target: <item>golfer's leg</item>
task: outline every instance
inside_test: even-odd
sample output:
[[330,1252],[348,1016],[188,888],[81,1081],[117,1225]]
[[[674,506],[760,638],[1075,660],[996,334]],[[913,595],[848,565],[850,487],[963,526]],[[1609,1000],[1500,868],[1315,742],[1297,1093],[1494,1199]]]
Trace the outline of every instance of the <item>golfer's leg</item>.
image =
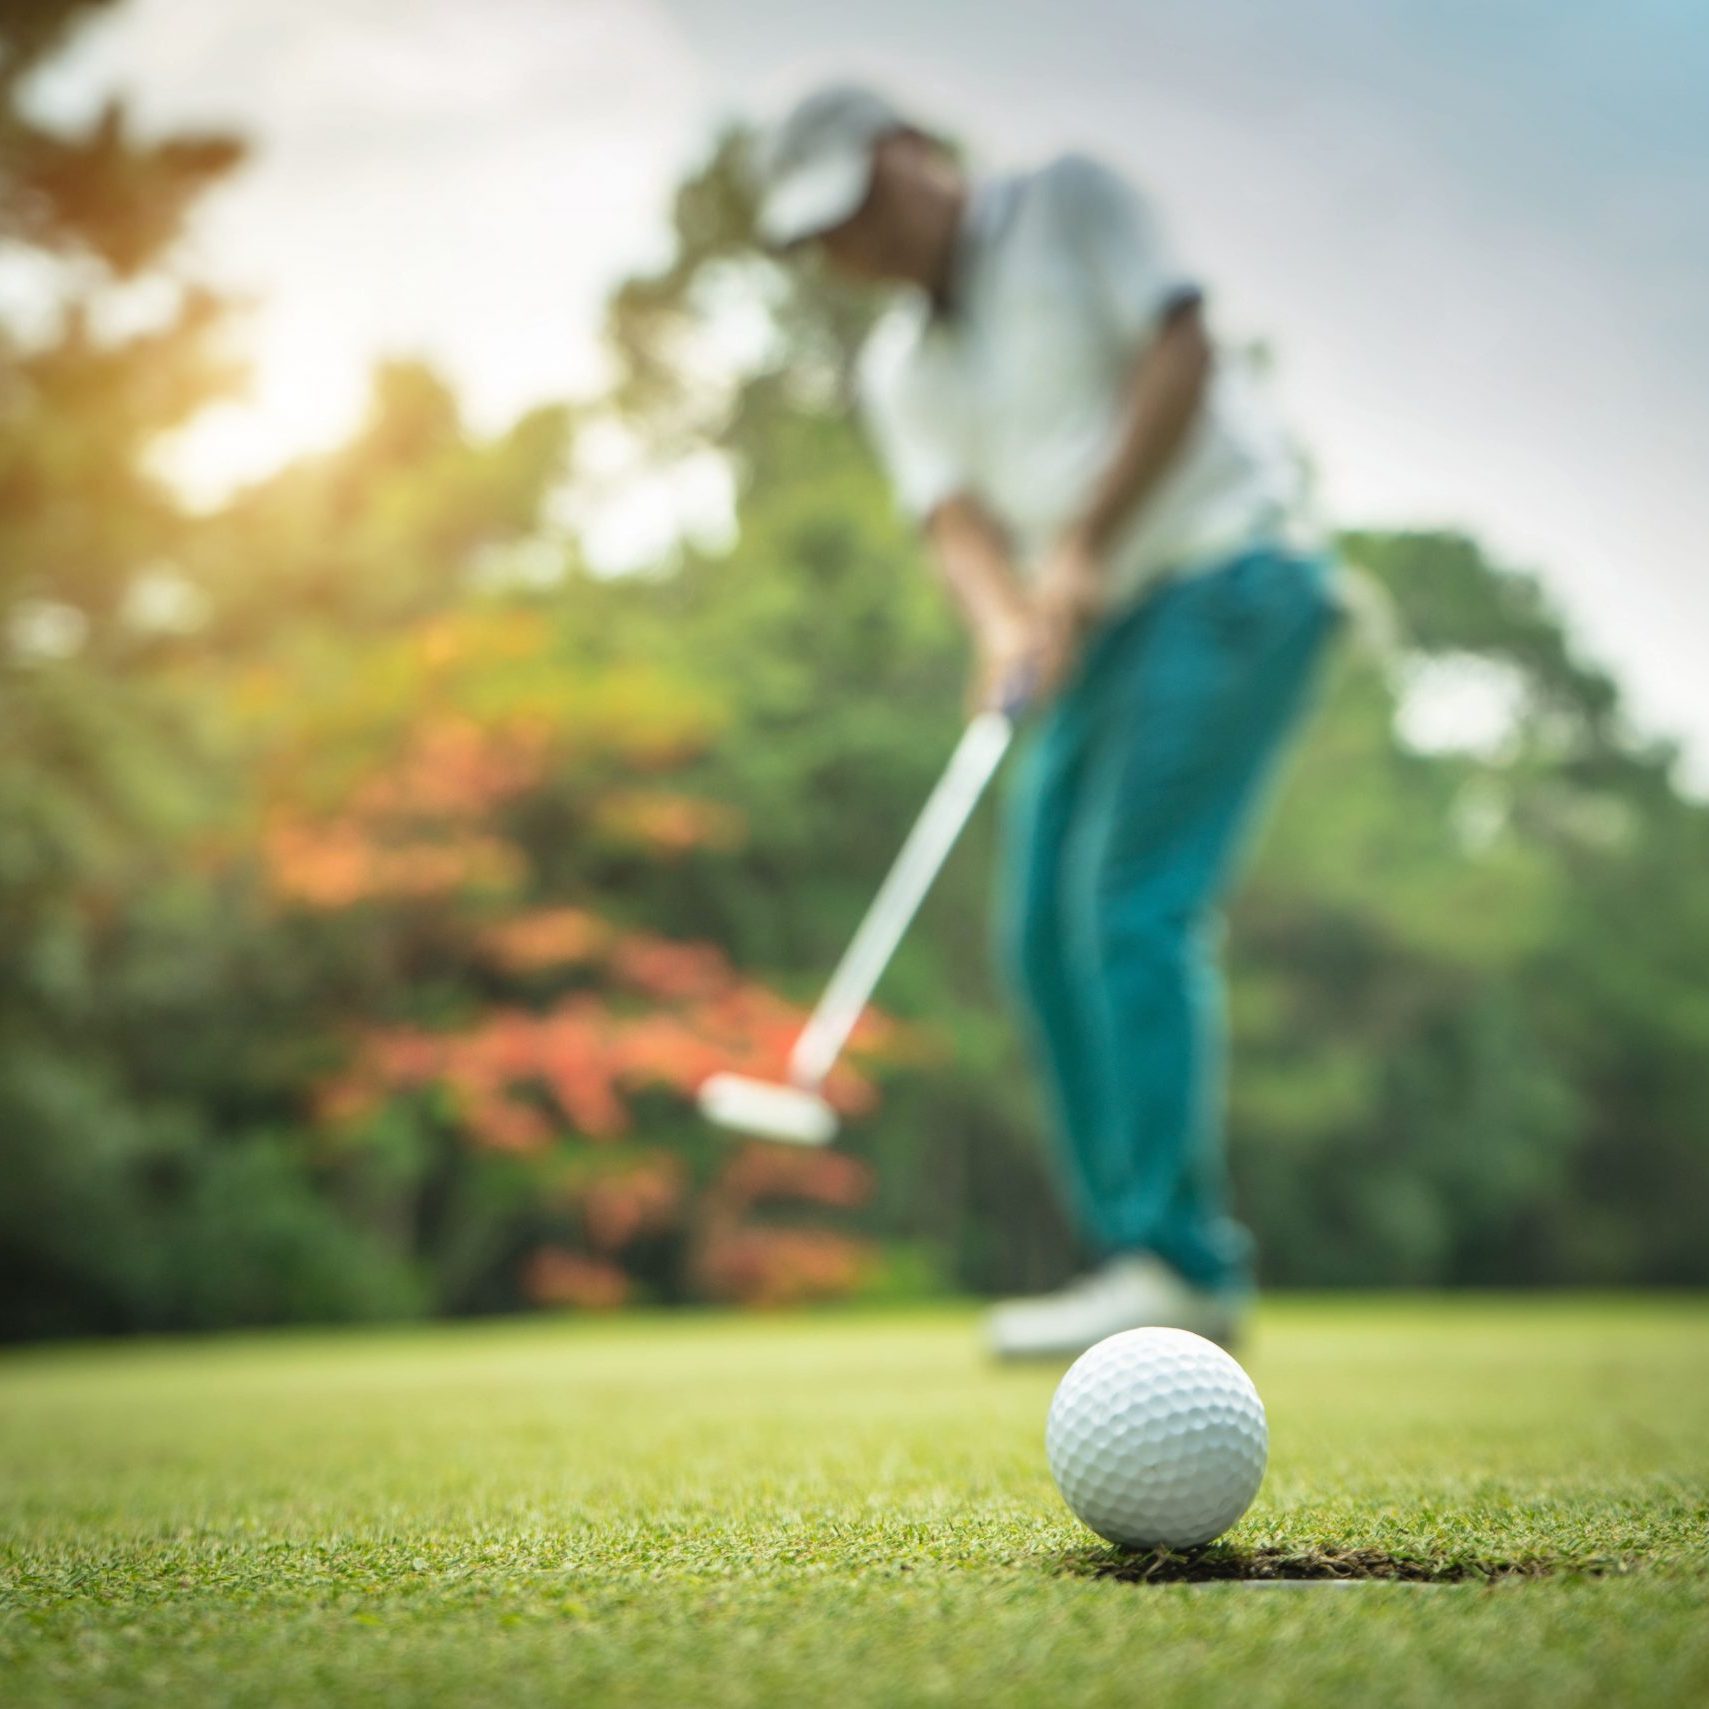
[[1221,1158],[1222,996],[1216,953],[1214,908],[1274,765],[1305,706],[1323,645],[1336,620],[1321,566],[1274,554],[1256,554],[1227,569],[1160,593],[1150,622],[1134,629],[1125,656],[1107,659],[1096,737],[1087,760],[1075,828],[1064,856],[1071,932],[1081,960],[1097,969],[1083,1004],[1096,1077],[1096,1119],[1085,1151],[1112,1248],[1156,1251],[1201,1286],[1237,1286],[1245,1280],[1250,1242],[1226,1212]]
[[1027,1045],[1040,1073],[1051,1128],[1070,1212],[1090,1245],[1101,1246],[1108,1238],[1100,1223],[1102,1204],[1089,1171],[1085,1145],[1092,1121],[1097,1076],[1088,1056],[1083,984],[1067,959],[1062,908],[1062,850],[1084,761],[1085,725],[1083,709],[1069,696],[1051,708],[1017,754],[1005,806],[996,913],[998,955],[1021,1014]]

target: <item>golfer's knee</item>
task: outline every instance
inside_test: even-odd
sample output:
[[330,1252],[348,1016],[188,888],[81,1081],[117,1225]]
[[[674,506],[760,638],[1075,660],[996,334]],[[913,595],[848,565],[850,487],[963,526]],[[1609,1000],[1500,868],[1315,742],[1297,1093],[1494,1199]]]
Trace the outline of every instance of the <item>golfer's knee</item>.
[[1106,954],[1117,950],[1129,963],[1149,959],[1161,969],[1177,965],[1198,931],[1202,911],[1194,894],[1171,871],[1113,862],[1099,865],[1090,876],[1084,907],[1084,927],[1096,936]]

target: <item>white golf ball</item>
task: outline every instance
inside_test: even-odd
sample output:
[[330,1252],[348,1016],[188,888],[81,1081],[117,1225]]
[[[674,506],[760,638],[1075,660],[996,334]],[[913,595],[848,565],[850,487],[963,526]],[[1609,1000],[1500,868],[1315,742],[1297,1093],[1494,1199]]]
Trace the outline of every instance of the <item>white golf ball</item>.
[[1109,1541],[1136,1548],[1186,1548],[1215,1539],[1245,1513],[1260,1488],[1267,1456],[1267,1423],[1261,1399],[1241,1365],[1215,1343],[1181,1329],[1143,1328],[1112,1335],[1083,1354],[1063,1377],[1051,1405],[1045,1437],[1049,1468],[1066,1503],[1085,1524]]

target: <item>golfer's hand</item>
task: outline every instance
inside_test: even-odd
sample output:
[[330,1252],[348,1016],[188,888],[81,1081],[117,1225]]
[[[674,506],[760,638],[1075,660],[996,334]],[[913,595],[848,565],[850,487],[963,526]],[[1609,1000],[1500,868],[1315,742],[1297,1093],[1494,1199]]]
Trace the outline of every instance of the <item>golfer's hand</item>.
[[1031,680],[1036,672],[1037,623],[1035,614],[1029,610],[1018,610],[984,624],[975,635],[975,663],[968,696],[970,714],[1002,707],[1018,683]]
[[1087,538],[1072,531],[1063,536],[1042,567],[1037,585],[1035,625],[1038,684],[1040,696],[1054,694],[1072,674],[1086,639],[1104,615],[1107,600],[1105,566]]

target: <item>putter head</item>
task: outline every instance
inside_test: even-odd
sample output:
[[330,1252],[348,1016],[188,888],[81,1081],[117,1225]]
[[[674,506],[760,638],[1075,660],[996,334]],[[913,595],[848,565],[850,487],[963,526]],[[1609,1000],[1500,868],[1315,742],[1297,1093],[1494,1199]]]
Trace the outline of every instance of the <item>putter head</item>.
[[703,1115],[715,1124],[750,1135],[791,1144],[816,1146],[828,1143],[838,1131],[838,1118],[827,1102],[813,1091],[721,1072],[709,1078],[700,1086],[698,1102]]

